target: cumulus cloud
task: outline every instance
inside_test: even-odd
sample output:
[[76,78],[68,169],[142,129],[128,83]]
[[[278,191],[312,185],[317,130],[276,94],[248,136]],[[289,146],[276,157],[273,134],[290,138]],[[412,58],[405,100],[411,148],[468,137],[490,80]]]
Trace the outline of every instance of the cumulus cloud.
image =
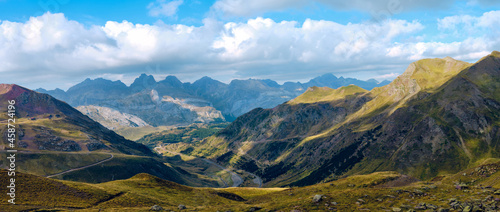
[[256,18],[243,22],[229,22],[225,23],[212,19],[205,19],[202,26],[189,26],[178,24],[136,24],[126,21],[119,22],[109,21],[104,25],[87,27],[80,23],[69,20],[62,14],[47,13],[41,16],[31,18],[24,23],[4,21],[0,22],[0,72],[3,77],[3,82],[23,83],[33,88],[40,87],[50,88],[59,87],[65,88],[86,78],[102,76],[111,79],[119,79],[129,82],[142,73],[152,74],[159,78],[172,74],[179,76],[183,80],[195,80],[207,75],[226,82],[235,78],[269,78],[280,81],[303,80],[326,73],[331,73],[366,79],[378,76],[389,78],[404,71],[409,62],[420,58],[449,56],[465,60],[476,60],[491,51],[500,49],[500,39],[492,29],[498,26],[499,12],[493,11],[477,17],[450,16],[439,20],[440,31],[464,28],[464,21],[471,30],[483,29],[482,33],[454,42],[411,42],[412,38],[421,36],[424,26],[418,21],[396,20],[388,19],[381,22],[367,22],[342,24],[331,21],[309,19],[301,23],[290,21],[277,22],[266,18]]
[[439,29],[446,30],[458,30],[456,29],[465,30],[472,32],[483,29],[494,30],[498,30],[498,26],[500,26],[500,11],[492,11],[484,13],[482,16],[477,17],[468,15],[461,15],[449,16],[438,20],[438,25]]
[[150,15],[154,17],[158,17],[162,16],[169,17],[174,16],[177,12],[179,6],[183,4],[183,0],[173,0],[175,1],[166,2],[166,0],[158,0],[155,2],[151,2],[147,7],[149,10],[149,15]]
[[[215,25],[208,23],[201,27],[193,27],[182,25],[148,25],[134,24],[126,21],[120,22],[109,21],[103,26],[84,27],[81,23],[69,20],[62,14],[55,14],[47,13],[38,17],[32,17],[25,23],[2,21],[0,25],[0,72],[10,80],[20,82],[34,82],[41,81],[46,83],[48,79],[52,79],[79,81],[84,76],[94,76],[107,72],[112,73],[140,71],[144,70],[145,64],[157,61],[179,65],[188,61],[196,63],[208,57],[210,53],[208,49],[217,29]],[[199,55],[206,55],[200,58]]]
[[392,72],[392,73],[380,75],[379,76],[375,76],[372,78],[379,80],[393,79],[397,77],[399,74]]
[[250,20],[246,23],[226,23],[221,35],[213,44],[213,48],[222,50],[218,56],[223,60],[241,60],[250,61],[255,60],[261,62],[268,57],[270,62],[278,60],[305,63],[320,63],[324,65],[330,65],[346,60],[348,57],[368,53],[374,50],[382,48],[391,42],[395,37],[415,32],[424,28],[417,21],[411,22],[400,20],[389,20],[379,24],[373,23],[350,24],[344,25],[330,21],[308,19],[301,25],[293,21],[284,21],[277,23],[270,19],[257,18]]

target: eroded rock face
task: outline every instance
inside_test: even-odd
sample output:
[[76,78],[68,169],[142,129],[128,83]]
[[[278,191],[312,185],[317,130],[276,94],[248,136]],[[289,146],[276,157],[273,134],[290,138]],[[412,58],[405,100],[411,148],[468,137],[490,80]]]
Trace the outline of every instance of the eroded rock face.
[[125,113],[122,113],[116,110],[109,108],[90,105],[88,106],[80,106],[75,108],[92,119],[98,122],[107,128],[112,130],[122,126],[127,127],[137,127],[150,126],[140,118],[136,116]]
[[[82,150],[82,149],[79,144],[75,141],[67,139],[64,139],[58,136],[54,135],[54,133],[51,129],[43,127],[36,127],[38,128],[33,128],[34,132],[36,132],[33,142],[37,146],[39,150],[65,151],[78,151]],[[26,146],[28,145],[23,145]]]
[[38,147],[39,150],[43,150],[62,151],[80,151],[81,149],[80,145],[74,141],[73,140],[69,140],[63,139],[57,136],[42,134],[43,135],[36,135],[34,142]]
[[94,151],[102,149],[107,149],[107,146],[100,142],[96,140],[88,140],[90,141],[86,141],[85,144],[88,150],[90,151]]
[[153,126],[168,125],[178,125],[189,124],[197,122],[205,123],[225,120],[221,112],[212,107],[210,103],[202,99],[190,98],[176,98],[169,96],[162,96],[155,90],[150,90],[135,94],[124,99],[115,101],[108,106],[124,113],[130,114],[141,119],[146,123]]

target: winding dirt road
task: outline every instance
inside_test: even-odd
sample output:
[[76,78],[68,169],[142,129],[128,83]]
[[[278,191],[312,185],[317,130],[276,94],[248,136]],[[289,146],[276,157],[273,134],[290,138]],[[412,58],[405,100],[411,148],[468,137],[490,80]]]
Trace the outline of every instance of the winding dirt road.
[[113,159],[114,155],[110,153],[110,157],[101,161],[88,165],[80,167],[67,170],[56,174],[45,176],[45,177],[49,178],[61,175],[75,171],[81,170],[87,168],[101,164],[110,160]]

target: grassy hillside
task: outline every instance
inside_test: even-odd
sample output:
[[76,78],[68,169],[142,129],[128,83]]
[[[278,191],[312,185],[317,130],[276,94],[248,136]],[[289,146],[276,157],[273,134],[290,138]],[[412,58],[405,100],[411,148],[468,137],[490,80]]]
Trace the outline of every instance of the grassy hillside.
[[[500,158],[500,100],[498,96],[500,85],[500,61],[498,53],[494,52],[476,63],[471,64],[450,58],[436,59],[425,59],[412,63],[404,73],[388,85],[365,92],[354,87],[334,90],[325,88],[312,88],[297,99],[272,109],[256,109],[240,117],[225,129],[195,145],[190,153],[197,156],[209,157],[226,165],[256,173],[263,178],[267,186],[299,185],[303,186],[351,175],[371,173],[377,171],[396,171],[414,176],[420,179],[429,179],[441,174],[451,174],[468,167],[485,158]],[[344,89],[346,96],[338,94]]]
[[208,178],[199,178],[199,176],[192,174],[179,167],[168,164],[167,165],[152,158],[126,155],[116,155],[111,161],[95,166],[81,170],[55,177],[57,179],[94,183],[99,183],[122,179],[126,179],[140,173],[146,173],[168,180],[180,183],[181,184],[193,186],[212,186],[217,187],[218,185],[215,180]]
[[[187,210],[206,211],[331,211],[356,211],[360,210],[381,211],[406,211],[410,210],[425,211],[451,210],[492,211],[499,210],[496,199],[500,193],[500,186],[499,177],[500,163],[489,160],[479,165],[452,175],[439,176],[429,181],[419,181],[414,178],[394,172],[379,172],[366,175],[357,175],[325,183],[302,187],[280,188],[230,188],[220,189],[187,187],[146,174],[139,174],[129,179],[97,184],[93,184],[55,180],[20,173],[17,177],[17,205],[9,205],[6,200],[7,196],[3,194],[0,203],[2,209],[10,211],[33,210],[84,211],[150,211],[151,206],[158,205],[167,210],[177,211],[180,204],[184,205]],[[5,171],[0,171],[0,186],[5,189],[7,180]]]
[[137,142],[145,145],[152,149],[158,146],[160,146],[177,143],[195,143],[207,137],[211,136],[217,132],[221,130],[229,124],[227,123],[223,123],[221,124],[193,124],[189,126],[177,127],[170,129],[145,135],[141,138],[136,141]]
[[[2,114],[7,114],[7,100],[15,100],[16,116],[16,127],[19,134],[18,139],[17,148],[21,150],[38,151],[43,150],[73,152],[106,151],[125,154],[154,156],[153,152],[146,147],[126,139],[89,118],[67,104],[56,99],[46,94],[42,94],[16,85],[1,84],[0,89],[0,106]],[[6,134],[4,128],[1,132],[0,148],[4,146],[7,142],[5,138]],[[6,123],[6,119],[0,121]]]
[[[16,160],[16,164],[19,171],[36,175],[43,176],[50,175],[62,172],[70,169],[84,166],[95,163],[110,157],[110,155],[106,153],[75,153],[53,152],[49,152],[37,153],[33,152],[29,153],[19,152]],[[9,162],[6,157],[0,157],[0,168],[8,168]]]
[[[42,94],[16,85],[0,84],[0,102],[1,114],[7,114],[6,107],[7,100],[15,100],[16,114],[16,121],[15,125],[17,133],[16,149],[19,150],[17,163],[19,171],[44,176],[56,174],[67,171],[72,171],[55,177],[62,179],[96,183],[129,178],[139,173],[146,173],[187,185],[198,186],[217,185],[216,181],[209,178],[200,179],[197,175],[191,174],[179,168],[161,162],[162,158],[143,145],[126,139],[89,118],[67,104],[56,99],[46,94]],[[0,133],[0,150],[4,150],[8,141],[6,128],[1,128]],[[0,158],[0,167],[7,167],[8,163],[5,158]],[[7,120],[4,115],[0,122],[6,124]]]
[[304,93],[294,99],[289,101],[288,104],[312,103],[319,102],[325,102],[332,101],[345,98],[350,95],[356,95],[354,94],[364,93],[368,92],[368,91],[359,87],[355,85],[348,85],[350,86],[341,87],[337,89],[333,89],[326,87],[316,87],[316,86],[308,88]]
[[143,127],[119,127],[114,130],[119,135],[123,136],[127,139],[135,141],[141,138],[146,135],[171,129],[174,127],[164,126],[160,126],[156,127],[150,126],[145,126]]

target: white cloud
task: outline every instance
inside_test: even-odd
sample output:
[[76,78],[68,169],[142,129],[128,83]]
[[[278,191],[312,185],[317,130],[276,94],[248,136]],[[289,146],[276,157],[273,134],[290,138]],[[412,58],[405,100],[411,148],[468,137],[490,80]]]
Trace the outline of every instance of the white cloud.
[[380,75],[379,76],[375,76],[372,78],[379,80],[383,80],[392,79],[396,78],[399,74],[392,72],[392,73]]
[[40,87],[51,88],[59,86],[67,86],[66,82],[77,83],[88,77],[101,76],[128,81],[142,73],[154,74],[157,78],[173,74],[184,80],[192,81],[206,75],[225,81],[235,78],[270,78],[281,81],[306,79],[326,73],[348,76],[354,73],[362,73],[358,78],[366,79],[378,76],[389,76],[393,73],[401,73],[411,61],[422,58],[451,56],[457,59],[476,60],[491,51],[500,49],[500,39],[494,31],[497,25],[499,12],[493,11],[477,17],[445,17],[439,21],[441,30],[461,30],[465,25],[460,23],[470,20],[470,30],[478,29],[482,32],[454,42],[428,42],[417,38],[422,36],[424,27],[419,21],[394,20],[390,19],[380,22],[367,22],[342,24],[331,21],[307,19],[303,24],[293,21],[285,21],[277,22],[271,19],[260,18],[250,19],[245,22],[233,22],[223,23],[213,19],[205,19],[202,26],[195,27],[178,24],[170,25],[159,22],[153,25],[108,21],[105,25],[86,27],[80,23],[69,20],[62,14],[47,13],[38,17],[33,17],[24,23],[4,21],[0,22],[0,71],[3,81],[28,85],[32,88]]
[[156,0],[156,2],[151,2],[147,7],[149,10],[149,15],[153,16],[154,17],[158,17],[162,16],[169,17],[174,16],[177,12],[179,6],[183,4],[183,0],[176,0],[168,2],[165,1],[167,0]]
[[284,21],[277,23],[270,19],[257,18],[251,19],[246,23],[231,23],[225,24],[223,34],[214,42],[213,47],[217,49],[224,50],[218,55],[225,60],[256,60],[261,62],[267,58],[270,60],[278,60],[300,62],[319,62],[323,64],[333,64],[340,61],[344,61],[351,55],[357,55],[369,52],[389,44],[395,37],[415,32],[424,28],[419,22],[410,22],[399,20],[388,20],[380,24],[374,23],[349,24],[344,25],[329,21],[306,20],[301,26],[296,22]]
[[438,28],[441,30],[450,30],[457,31],[457,30],[470,32],[477,33],[477,30],[487,29],[490,30],[498,30],[498,26],[500,26],[500,11],[491,11],[483,14],[483,15],[478,17],[469,15],[461,15],[449,16],[438,20]]
[[83,76],[96,76],[107,72],[111,73],[124,72],[142,72],[147,64],[156,62],[182,64],[188,61],[198,63],[202,60],[210,57],[210,46],[217,31],[217,26],[209,21],[203,27],[191,27],[183,25],[148,25],[134,24],[126,21],[120,22],[109,21],[103,26],[92,26],[88,28],[77,22],[68,20],[63,14],[55,14],[47,13],[41,16],[30,18],[27,22],[23,23],[4,21],[0,23],[0,74],[11,77],[11,81],[45,84],[48,79],[72,80],[76,83]]

